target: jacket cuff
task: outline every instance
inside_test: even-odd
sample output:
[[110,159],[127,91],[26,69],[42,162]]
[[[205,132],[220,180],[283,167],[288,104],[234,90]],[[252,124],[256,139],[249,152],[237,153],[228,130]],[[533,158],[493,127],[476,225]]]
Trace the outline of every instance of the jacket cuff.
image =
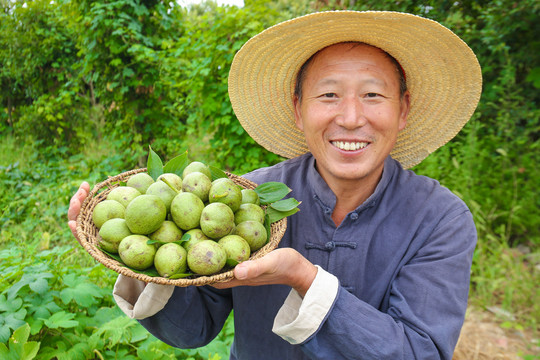
[[151,316],[163,309],[172,295],[174,289],[174,285],[161,285],[153,283],[148,283],[132,278],[124,276],[120,274],[117,279],[113,291],[113,296],[120,309],[130,318],[140,320]]
[[292,344],[301,344],[311,337],[322,325],[334,303],[338,293],[339,283],[338,278],[317,266],[318,270],[317,274],[312,284],[303,299],[293,288],[275,317],[272,331],[285,340]]

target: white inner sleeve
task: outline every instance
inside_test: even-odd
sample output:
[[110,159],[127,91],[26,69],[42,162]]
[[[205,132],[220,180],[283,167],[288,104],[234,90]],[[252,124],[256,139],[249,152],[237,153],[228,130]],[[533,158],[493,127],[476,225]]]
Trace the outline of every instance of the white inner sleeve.
[[318,270],[316,277],[302,300],[299,294],[293,288],[275,317],[272,331],[287,341],[292,344],[299,344],[305,341],[319,329],[322,323],[333,304],[337,296],[339,285],[339,280],[333,275],[317,266]]
[[135,319],[143,319],[151,316],[162,310],[172,295],[174,289],[174,285],[161,285],[153,283],[146,283],[139,280],[124,276],[120,274],[117,279],[113,291],[113,296],[120,309],[129,317]]

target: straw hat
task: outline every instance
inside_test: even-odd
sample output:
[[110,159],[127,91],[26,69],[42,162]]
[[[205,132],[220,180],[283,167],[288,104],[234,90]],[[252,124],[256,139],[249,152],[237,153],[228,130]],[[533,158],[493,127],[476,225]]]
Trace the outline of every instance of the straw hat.
[[482,80],[480,66],[473,52],[458,36],[437,22],[411,14],[381,11],[330,11],[310,14],[280,23],[265,30],[247,41],[234,57],[229,76],[229,94],[233,109],[243,127],[253,139],[268,150],[289,159],[309,152],[303,133],[295,127],[293,99],[296,76],[303,63],[319,50],[332,44],[348,41],[364,42],[380,48],[392,55],[404,69],[408,88],[411,94],[411,106],[406,128],[399,133],[396,145],[390,154],[407,169],[419,163],[431,153],[454,137],[471,117],[478,103],[481,94]]

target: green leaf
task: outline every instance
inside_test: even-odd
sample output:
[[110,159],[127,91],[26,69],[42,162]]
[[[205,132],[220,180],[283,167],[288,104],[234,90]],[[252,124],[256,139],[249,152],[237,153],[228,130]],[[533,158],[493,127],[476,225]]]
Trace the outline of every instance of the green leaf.
[[526,78],[526,81],[531,82],[532,82],[534,87],[538,89],[540,89],[540,67],[535,67],[530,71]]
[[184,233],[180,241],[183,242],[189,241],[191,237],[191,234],[185,233]]
[[272,208],[278,211],[284,212],[293,210],[293,209],[297,208],[300,203],[300,202],[293,198],[287,198],[289,199],[280,200],[268,205]]
[[122,260],[118,254],[112,253],[100,247],[100,250],[104,253],[108,255],[110,257],[120,262],[122,262]]
[[34,282],[29,284],[30,289],[39,294],[42,294],[46,292],[49,288],[48,282],[45,278],[41,277],[38,277]]
[[150,268],[145,270],[138,270],[128,266],[122,261],[121,257],[117,254],[111,253],[101,248],[100,249],[100,250],[112,258],[116,260],[122,264],[125,267],[133,271],[134,272],[143,274],[154,277],[158,277],[160,276],[156,269],[153,267]]
[[278,221],[286,217],[294,214],[299,211],[298,207],[288,211],[279,211],[270,207],[269,206],[266,210],[266,215],[268,218],[270,223],[273,223]]
[[157,271],[153,266],[147,269],[143,270],[139,270],[131,268],[127,266],[125,266],[131,269],[133,271],[137,273],[144,274],[151,277],[160,277],[160,275]]
[[164,173],[173,173],[181,177],[184,169],[189,163],[188,154],[187,150],[186,152],[171,159],[164,165],[163,170]]
[[28,339],[30,332],[30,326],[26,323],[14,331],[12,338],[15,342],[20,343],[25,343]]
[[53,329],[66,328],[70,328],[78,326],[79,322],[73,319],[76,315],[72,313],[68,313],[64,311],[61,311],[54,314],[48,319],[44,319],[44,323],[48,328]]
[[12,300],[7,300],[5,296],[2,294],[0,294],[0,312],[6,312],[10,313],[14,312],[20,308],[23,302],[23,300],[22,299],[18,297]]
[[[9,351],[6,345],[0,342],[0,358],[3,359],[9,359]],[[0,331],[6,330],[8,329],[1,328]]]
[[284,184],[280,182],[268,182],[262,184],[258,186],[254,189],[259,196],[261,205],[266,205],[277,201],[283,199],[288,193],[293,191]]
[[147,162],[147,173],[156,181],[158,177],[162,174],[163,174],[163,164],[161,159],[158,154],[153,151],[150,145],[149,147],[149,152]]
[[[1,345],[2,347],[3,343],[7,342],[10,336],[10,332],[9,327],[5,326],[0,326],[0,355],[2,354],[1,349]],[[1,356],[0,356],[1,359],[5,358]]]
[[179,274],[174,274],[168,277],[170,279],[176,279],[185,278],[194,275],[193,273],[177,273]]
[[103,297],[103,290],[93,283],[92,283],[85,277],[80,276],[76,277],[72,274],[68,274],[63,277],[64,283],[68,286],[61,291],[60,290],[59,296],[63,303],[67,305],[72,301],[75,301],[78,305],[87,308],[99,302],[98,299]]
[[231,267],[234,267],[240,263],[239,261],[232,259],[228,259],[227,261],[227,265]]
[[226,178],[228,177],[226,173],[222,170],[218,168],[213,166],[209,166],[209,167],[211,174],[211,180],[213,181],[220,178]]
[[30,326],[26,323],[15,330],[13,334],[9,340],[9,350],[4,343],[0,343],[0,358],[7,360],[29,360],[33,359],[36,355],[39,349],[40,343],[33,341],[28,342],[28,339],[30,331]]
[[27,313],[26,309],[22,308],[17,311],[18,312],[10,313],[4,313],[0,314],[0,327],[4,328],[5,327],[13,329],[16,329],[25,324],[24,320],[27,314]]

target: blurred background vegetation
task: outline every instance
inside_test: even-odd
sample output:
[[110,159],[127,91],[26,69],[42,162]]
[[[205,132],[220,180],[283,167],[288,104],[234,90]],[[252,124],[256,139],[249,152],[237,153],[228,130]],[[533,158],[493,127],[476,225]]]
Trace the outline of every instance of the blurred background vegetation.
[[119,313],[110,296],[115,274],[94,262],[74,240],[65,224],[69,199],[84,179],[94,184],[120,172],[145,165],[149,143],[164,160],[188,150],[192,159],[200,160],[238,174],[284,160],[260,147],[246,134],[234,116],[227,94],[227,75],[234,53],[252,36],[274,24],[308,12],[339,9],[404,11],[437,20],[461,36],[479,57],[484,79],[482,98],[474,116],[457,137],[412,170],[435,178],[460,196],[472,210],[478,229],[479,241],[473,262],[470,304],[481,308],[496,309],[502,326],[538,336],[539,325],[540,219],[539,181],[540,83],[540,4],[537,0],[433,1],[245,0],[244,7],[218,6],[210,0],[184,9],[173,2],[150,0],[40,0],[34,1],[0,0],[0,252],[0,353],[18,359],[19,347],[24,345],[29,358],[51,359],[136,358],[226,359],[233,332],[231,320],[213,344],[198,350],[171,350]]

